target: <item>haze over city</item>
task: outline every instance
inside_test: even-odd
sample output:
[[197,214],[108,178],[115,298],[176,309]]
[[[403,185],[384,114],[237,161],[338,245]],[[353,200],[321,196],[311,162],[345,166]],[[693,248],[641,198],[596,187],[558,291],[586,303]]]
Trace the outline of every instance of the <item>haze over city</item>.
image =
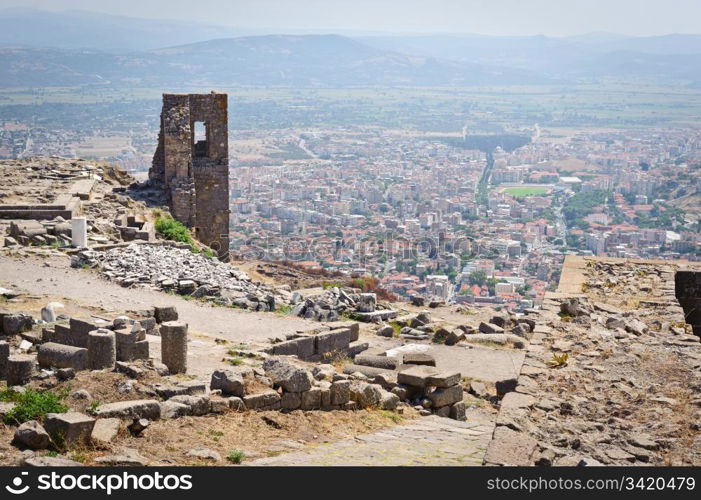
[[653,0],[592,0],[585,2],[573,0],[439,0],[428,2],[421,0],[385,0],[380,2],[369,0],[304,0],[295,2],[286,0],[263,0],[256,2],[241,0],[213,0],[206,3],[206,7],[184,0],[154,0],[147,2],[132,0],[116,2],[96,2],[88,0],[2,0],[0,6],[44,9],[53,11],[80,10],[144,18],[169,19],[274,32],[356,32],[427,33],[472,33],[501,36],[516,36],[540,34],[554,36],[570,36],[600,31],[635,36],[661,35],[675,33],[698,34],[701,30],[698,20],[701,16],[701,6],[695,0],[673,0],[664,2]]

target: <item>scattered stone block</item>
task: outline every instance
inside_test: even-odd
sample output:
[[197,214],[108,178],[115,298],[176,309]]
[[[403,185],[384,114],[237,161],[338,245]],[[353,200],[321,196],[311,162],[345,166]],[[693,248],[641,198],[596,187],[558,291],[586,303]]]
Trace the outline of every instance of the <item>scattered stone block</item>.
[[282,394],[281,401],[281,407],[283,410],[287,410],[291,411],[300,408],[302,403],[302,399],[300,393],[287,392]]
[[8,359],[10,355],[10,344],[6,341],[0,341],[0,379],[5,379],[7,375],[7,369]]
[[40,366],[48,368],[52,367],[61,368],[72,368],[75,370],[86,370],[89,366],[89,362],[88,348],[77,347],[49,342],[39,346],[37,360]]
[[210,410],[210,402],[208,396],[202,396],[180,395],[181,396],[176,396],[170,399],[170,401],[186,405],[190,408],[190,413],[195,416],[200,416],[208,414]]
[[363,382],[356,382],[351,384],[351,399],[356,402],[359,408],[379,407],[384,393],[382,387],[376,384],[370,384]]
[[350,330],[350,342],[354,342],[359,339],[360,329],[360,325],[358,322],[350,321],[336,321],[327,323],[327,324],[331,330],[335,330],[339,329],[346,328]]
[[435,359],[433,356],[423,353],[406,353],[403,360],[404,364],[409,365],[417,365],[430,366],[435,367],[436,365]]
[[116,454],[104,456],[96,458],[94,462],[101,464],[115,466],[144,466],[148,465],[148,459],[140,455],[137,450],[125,448]]
[[478,329],[481,333],[492,334],[504,334],[504,329],[496,324],[481,322]]
[[507,379],[496,381],[496,387],[497,395],[503,395],[510,392],[515,391],[518,384],[518,380],[514,378]]
[[222,459],[220,454],[213,450],[206,448],[200,447],[191,450],[186,453],[186,456],[203,460],[207,460],[215,462],[221,462]]
[[306,391],[301,393],[301,410],[316,410],[321,408],[322,401],[321,400],[322,394],[322,390],[317,387],[313,387]]
[[75,370],[72,368],[61,368],[56,371],[56,375],[58,380],[63,381],[69,380],[75,378]]
[[490,395],[485,384],[482,382],[474,380],[470,381],[469,390],[470,394],[480,398],[486,398]]
[[[437,375],[440,373],[435,367],[423,365],[417,365],[400,371],[397,377],[397,383],[420,388],[429,387],[428,381],[429,377]],[[405,354],[405,359],[409,355]]]
[[15,443],[33,450],[47,449],[51,443],[50,435],[39,422],[32,420],[23,423],[16,429],[14,436],[14,443]]
[[170,419],[177,418],[191,414],[191,409],[188,405],[170,400],[160,403],[160,414],[161,418],[166,419]]
[[441,406],[443,407],[435,408],[431,412],[435,415],[444,418],[449,418],[450,414],[451,406]]
[[351,375],[359,373],[366,377],[373,378],[379,375],[385,374],[389,370],[367,366],[353,364],[349,364],[344,366],[344,374]]
[[350,357],[354,357],[359,354],[365,351],[370,347],[368,342],[357,341],[355,342],[351,342],[346,350],[346,354]]
[[280,387],[286,392],[301,392],[308,391],[312,386],[313,378],[310,372],[304,369],[282,360],[272,358],[267,360],[263,363],[263,367],[268,377],[270,377],[274,385]]
[[114,369],[116,361],[116,340],[114,331],[104,329],[100,329],[89,333],[88,338],[88,362],[90,369],[94,370],[107,369]]
[[70,412],[66,413],[51,413],[47,414],[44,420],[44,427],[51,437],[54,442],[61,445],[64,444],[88,444],[95,424],[95,419],[87,415],[77,412]]
[[117,436],[119,432],[121,424],[120,420],[116,418],[105,418],[103,419],[97,419],[94,424],[90,437],[92,444],[99,446],[105,446],[110,444]]
[[245,392],[243,376],[242,375],[231,370],[217,370],[211,375],[210,388],[212,390],[221,390],[222,395],[231,396],[243,397]]
[[348,348],[351,340],[351,336],[350,329],[346,328],[336,330],[332,330],[328,332],[323,332],[315,336],[315,353],[321,355],[334,352],[335,351],[343,351]]
[[253,394],[244,396],[243,400],[246,409],[253,410],[270,410],[281,409],[280,395],[275,391],[271,390],[266,392],[258,394]]
[[34,370],[35,358],[28,355],[16,355],[18,354],[8,356],[6,378],[8,387],[23,385],[30,381]]
[[4,313],[2,316],[2,333],[5,335],[10,336],[19,334],[23,332],[31,330],[33,326],[33,318],[29,315],[18,313]]
[[141,368],[133,365],[126,362],[120,361],[115,361],[115,367],[118,372],[123,373],[129,377],[135,379],[143,377],[145,375],[145,371]]
[[466,421],[466,407],[464,401],[460,401],[450,406],[450,418],[459,421]]
[[275,344],[272,347],[272,354],[277,355],[292,355],[297,356],[301,359],[311,358],[315,353],[315,338],[312,336],[303,336],[298,338],[297,338]]
[[361,293],[358,300],[357,305],[357,311],[364,313],[370,313],[375,312],[376,309],[377,297],[375,293]]
[[351,382],[347,380],[339,380],[331,383],[331,405],[345,405],[350,399],[350,392]]
[[171,373],[185,373],[187,370],[187,324],[175,321],[169,321],[161,324],[161,355],[162,361],[168,368]]
[[334,366],[329,364],[321,364],[313,367],[312,372],[313,375],[316,380],[333,380],[334,375],[336,375],[336,370]]
[[158,401],[154,400],[134,400],[130,401],[126,401],[103,404],[98,407],[95,413],[97,417],[104,418],[114,417],[115,418],[144,418],[152,420],[157,420],[160,416],[160,406]]
[[445,345],[450,346],[456,345],[456,344],[465,339],[465,333],[460,330],[454,330],[449,332],[447,336],[445,341]]
[[431,375],[427,377],[426,382],[428,386],[440,388],[446,388],[460,384],[461,378],[461,374],[458,372],[442,372],[435,375]]
[[106,321],[94,319],[87,319],[73,318],[70,318],[70,337],[66,343],[73,346],[87,348],[88,346],[88,337],[90,332],[110,326],[110,323]]
[[458,385],[455,385],[451,387],[439,388],[429,393],[428,396],[432,403],[432,407],[437,408],[450,405],[463,400],[463,391],[462,387]]
[[244,402],[241,398],[237,397],[230,397],[228,400],[230,409],[237,412],[241,412],[246,411],[246,406]]
[[155,306],[154,309],[154,316],[157,322],[161,323],[173,321],[178,321],[178,314],[176,308],[173,306]]
[[392,357],[367,354],[356,355],[353,362],[358,365],[367,366],[389,370],[395,370],[399,366],[400,362],[397,358]]
[[394,328],[390,325],[385,325],[380,328],[376,331],[376,335],[383,337],[390,338],[394,337]]
[[380,404],[380,408],[384,410],[395,410],[400,402],[400,398],[395,394],[390,392],[384,391],[381,397]]

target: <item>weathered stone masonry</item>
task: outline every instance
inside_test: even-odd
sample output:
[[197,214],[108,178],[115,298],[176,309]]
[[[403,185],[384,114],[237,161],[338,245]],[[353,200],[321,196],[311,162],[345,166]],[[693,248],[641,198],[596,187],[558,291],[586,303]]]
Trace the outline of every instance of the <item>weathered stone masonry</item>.
[[[168,196],[171,212],[175,218],[193,229],[197,239],[217,251],[220,259],[224,261],[228,260],[229,241],[228,137],[227,112],[228,94],[213,92],[209,94],[163,94],[163,105],[161,115],[161,125],[158,144],[149,173],[150,182],[162,185]],[[194,125],[198,122],[203,122],[206,131],[204,140],[196,141]]]

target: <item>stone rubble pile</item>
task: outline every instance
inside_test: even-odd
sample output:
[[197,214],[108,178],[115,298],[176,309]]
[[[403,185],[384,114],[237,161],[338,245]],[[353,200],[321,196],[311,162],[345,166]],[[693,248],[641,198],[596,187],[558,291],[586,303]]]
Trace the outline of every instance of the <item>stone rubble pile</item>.
[[428,310],[419,313],[403,315],[392,320],[391,324],[381,324],[375,333],[379,336],[386,337],[395,337],[414,342],[429,341],[434,343],[452,346],[462,342],[473,343],[488,342],[503,345],[509,344],[516,348],[522,349],[526,347],[535,327],[535,320],[527,315],[515,316],[503,314],[493,316],[489,322],[482,322],[477,326],[462,324],[455,326],[447,326],[434,322]]
[[0,341],[0,376],[8,381],[8,386],[25,384],[37,375],[36,365],[41,369],[58,371],[65,370],[77,371],[81,370],[114,369],[117,363],[149,359],[149,343],[145,335],[163,335],[161,344],[163,361],[172,374],[186,372],[187,336],[187,325],[177,321],[177,311],[172,307],[144,308],[137,320],[126,316],[120,316],[110,321],[104,319],[68,317],[54,323],[49,323],[39,332],[33,332],[34,320],[30,315],[2,313],[0,333],[7,337],[20,335],[24,338],[16,351],[12,353],[8,342]]
[[300,294],[293,292],[292,297],[292,314],[298,316],[319,321],[337,321],[341,315],[347,314],[359,321],[368,322],[376,322],[396,317],[396,312],[377,303],[376,293],[357,293],[350,290],[337,287],[332,287],[318,295],[304,299]]
[[701,376],[697,368],[701,365],[701,346],[690,325],[686,324],[684,311],[675,295],[675,264],[647,263],[643,261],[590,261],[586,268],[582,294],[548,294],[537,320],[520,374],[510,387],[503,386],[497,426],[484,460],[487,465],[692,465],[700,462]]
[[368,343],[359,340],[359,324],[355,322],[331,322],[325,324],[328,329],[324,328],[309,332],[290,334],[283,337],[275,337],[270,339],[272,345],[262,352],[272,355],[291,355],[307,361],[320,361],[330,357],[348,356],[352,357],[368,348]]
[[72,265],[76,267],[87,266],[99,268],[104,276],[126,287],[137,286],[144,286],[165,291],[211,300],[221,305],[239,307],[256,311],[274,311],[279,307],[290,303],[291,293],[283,288],[276,288],[252,281],[246,273],[227,264],[201,254],[195,254],[190,249],[171,245],[132,244],[126,247],[116,248],[103,252],[84,250],[72,258]]

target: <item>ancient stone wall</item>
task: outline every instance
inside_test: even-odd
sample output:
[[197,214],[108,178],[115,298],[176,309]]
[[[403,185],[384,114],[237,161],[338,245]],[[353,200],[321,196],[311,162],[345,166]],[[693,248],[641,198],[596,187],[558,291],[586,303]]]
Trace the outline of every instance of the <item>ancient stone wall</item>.
[[[229,237],[228,142],[228,98],[226,94],[212,92],[208,94],[164,94],[159,140],[149,175],[151,182],[162,185],[169,198],[171,212],[175,218],[193,229],[197,239],[216,250],[221,260],[228,260]],[[202,122],[205,128],[204,140],[195,140],[195,122]]]
[[701,271],[677,271],[675,277],[675,295],[684,311],[685,317],[685,322],[692,326],[694,334],[701,337]]

